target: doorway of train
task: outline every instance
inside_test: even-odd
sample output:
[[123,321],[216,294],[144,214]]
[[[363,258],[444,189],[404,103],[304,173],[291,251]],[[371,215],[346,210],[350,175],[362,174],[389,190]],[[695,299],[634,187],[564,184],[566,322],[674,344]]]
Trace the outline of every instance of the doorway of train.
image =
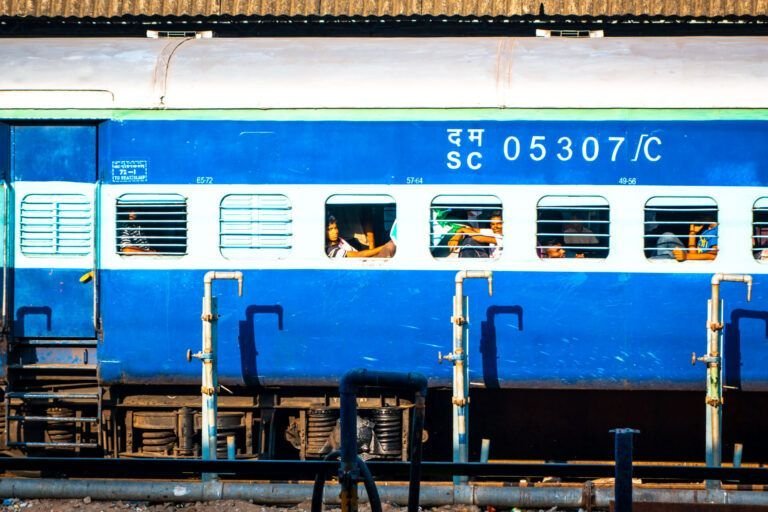
[[46,450],[77,451],[98,448],[101,394],[97,379],[97,354],[99,327],[97,252],[98,127],[96,123],[8,123],[7,131],[9,196],[8,248],[10,259],[8,278],[4,290],[7,294],[9,322],[6,331],[8,343],[5,408],[8,447],[25,451]]

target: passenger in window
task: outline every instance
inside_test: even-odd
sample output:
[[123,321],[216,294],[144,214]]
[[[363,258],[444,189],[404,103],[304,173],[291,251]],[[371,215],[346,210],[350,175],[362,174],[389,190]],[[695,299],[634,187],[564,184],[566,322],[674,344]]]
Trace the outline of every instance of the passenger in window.
[[333,258],[390,258],[395,254],[396,250],[395,243],[391,240],[381,246],[370,249],[358,250],[350,244],[339,235],[339,229],[337,221],[334,216],[329,216],[326,225],[326,245],[325,250],[328,257]]
[[718,249],[718,224],[714,220],[714,216],[708,215],[704,217],[704,222],[700,224],[691,224],[689,231],[688,248],[677,248],[673,250],[676,261],[695,260],[713,260],[717,257]]
[[489,228],[476,228],[468,226],[458,228],[455,235],[449,240],[448,245],[452,248],[459,247],[459,257],[465,257],[498,258],[501,254],[503,247],[503,221],[501,212],[493,212],[490,217],[489,222]]
[[564,226],[563,233],[563,238],[566,251],[567,257],[584,257],[584,246],[596,246],[600,243],[597,238],[591,230],[584,225],[583,218],[578,214],[573,214],[570,221]]
[[120,240],[120,253],[148,253],[153,252],[148,241],[144,235],[141,227],[137,221],[137,215],[135,211],[128,212],[128,220],[121,229]]
[[[550,239],[543,247],[542,258],[556,259],[568,257],[565,249],[560,241],[555,239]],[[584,253],[576,253],[573,257],[580,258],[584,258]]]
[[650,259],[676,259],[674,250],[682,250],[685,246],[681,240],[673,232],[666,231],[661,234],[657,240],[654,252]]

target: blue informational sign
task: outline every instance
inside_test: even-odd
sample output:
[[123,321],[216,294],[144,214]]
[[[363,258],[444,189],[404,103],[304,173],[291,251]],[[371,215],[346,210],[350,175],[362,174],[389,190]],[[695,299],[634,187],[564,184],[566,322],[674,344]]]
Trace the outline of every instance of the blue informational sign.
[[[145,168],[136,168],[136,177],[151,183],[280,183],[499,184],[701,185],[768,186],[768,121],[643,121],[254,121],[125,121],[109,127],[113,157],[128,151],[145,164],[152,159],[154,169],[162,169],[149,178]],[[118,184],[113,168],[112,181]]]

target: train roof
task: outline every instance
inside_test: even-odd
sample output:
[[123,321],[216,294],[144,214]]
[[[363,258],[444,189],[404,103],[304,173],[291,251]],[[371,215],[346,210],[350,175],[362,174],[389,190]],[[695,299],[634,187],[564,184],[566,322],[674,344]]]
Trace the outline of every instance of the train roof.
[[81,39],[0,39],[0,109],[52,108],[125,109],[429,108],[768,108],[768,37],[600,38],[583,39],[478,37],[474,38],[239,38],[185,39],[97,38]]

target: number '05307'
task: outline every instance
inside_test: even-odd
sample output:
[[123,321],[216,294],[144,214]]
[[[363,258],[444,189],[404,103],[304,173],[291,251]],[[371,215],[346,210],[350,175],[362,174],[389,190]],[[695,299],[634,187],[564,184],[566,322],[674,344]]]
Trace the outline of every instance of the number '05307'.
[[505,140],[503,146],[504,158],[509,161],[516,161],[522,156],[536,162],[554,158],[562,162],[567,162],[574,158],[579,158],[586,162],[593,162],[600,158],[609,159],[612,163],[620,160],[656,162],[662,158],[661,151],[662,141],[660,137],[648,134],[642,134],[638,137],[610,136],[602,140],[594,136],[588,136],[577,142],[567,135],[549,139],[543,135],[534,135],[528,140],[522,140],[516,136],[508,136]]

